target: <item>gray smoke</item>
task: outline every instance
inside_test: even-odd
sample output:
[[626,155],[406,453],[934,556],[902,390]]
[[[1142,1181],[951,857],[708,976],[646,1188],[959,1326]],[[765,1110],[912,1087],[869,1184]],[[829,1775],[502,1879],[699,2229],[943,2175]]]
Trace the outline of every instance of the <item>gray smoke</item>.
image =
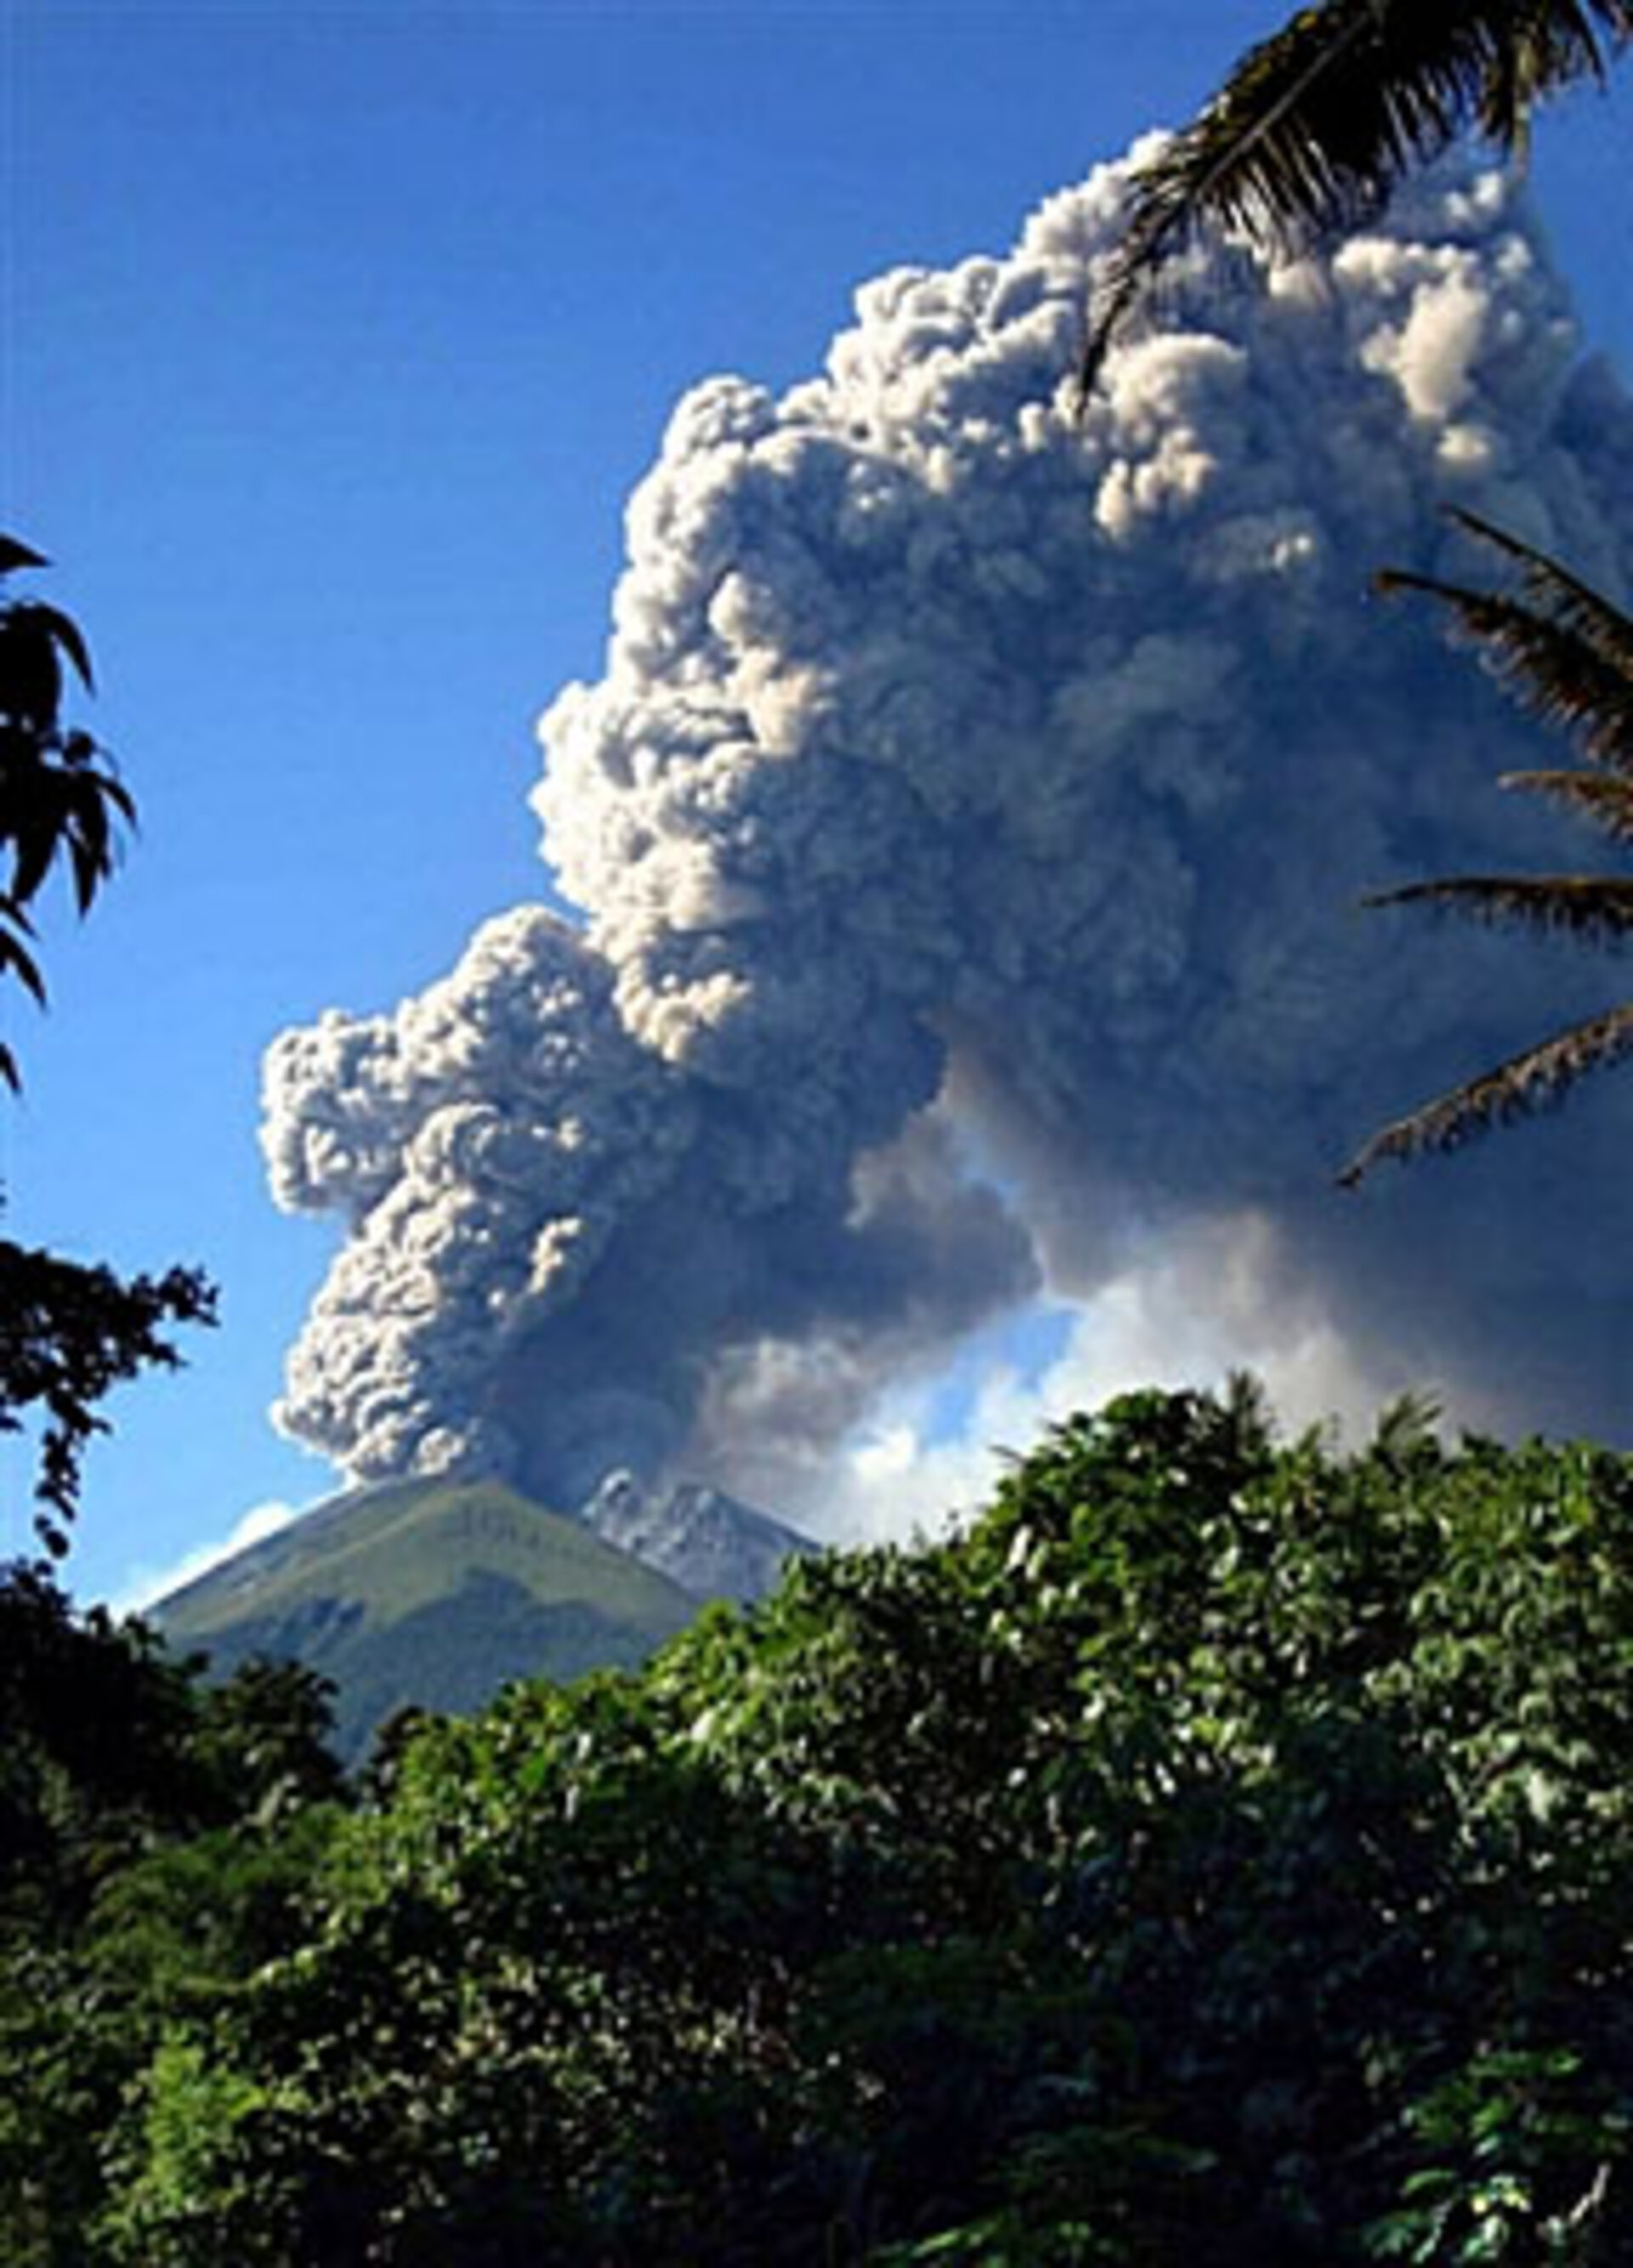
[[1617,975],[1518,944],[1355,910],[1361,892],[1421,872],[1589,855],[1492,792],[1492,777],[1542,745],[1422,615],[1368,602],[1372,564],[1467,569],[1438,506],[1464,503],[1625,588],[1633,410],[1601,364],[1583,360],[1563,296],[1521,202],[1498,176],[1439,178],[1326,263],[1186,270],[1164,304],[1164,328],[1121,350],[1081,424],[1067,386],[1088,284],[1113,221],[1121,168],[1107,168],[1035,214],[1011,255],[873,282],[819,377],[781,395],[720,378],[686,396],[632,506],[605,676],[562,691],[542,722],[543,853],[583,925],[523,907],[484,925],[448,977],[387,1016],[328,1015],[269,1051],[264,1142],[279,1203],[340,1215],[347,1237],[291,1359],[281,1423],[358,1476],[505,1468],[557,1499],[580,1498],[612,1466],[682,1469],[809,1507],[836,1446],[890,1386],[927,1373],[964,1336],[1044,1286],[1077,1296],[1248,1223],[1258,1306],[1315,1317],[1371,1376],[1435,1381],[1483,1421],[1621,1427],[1629,1213],[1626,1083],[1583,1098],[1566,1121],[1342,1197],[1331,1172],[1375,1123],[1609,993]]

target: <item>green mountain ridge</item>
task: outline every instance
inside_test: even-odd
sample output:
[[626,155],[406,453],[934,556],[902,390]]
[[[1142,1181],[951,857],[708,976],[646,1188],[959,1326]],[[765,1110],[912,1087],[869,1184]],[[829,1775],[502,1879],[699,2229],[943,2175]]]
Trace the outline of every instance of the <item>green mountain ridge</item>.
[[375,1729],[407,1705],[461,1715],[482,1705],[502,1684],[522,1675],[568,1680],[597,1668],[635,1666],[697,1616],[700,1601],[671,1580],[599,1538],[580,1521],[548,1511],[500,1482],[449,1483],[430,1478],[348,1491],[159,1602],[151,1617],[176,1651],[204,1651],[220,1674],[255,1654],[297,1659],[336,1682],[336,1748],[348,1764],[359,1762]]

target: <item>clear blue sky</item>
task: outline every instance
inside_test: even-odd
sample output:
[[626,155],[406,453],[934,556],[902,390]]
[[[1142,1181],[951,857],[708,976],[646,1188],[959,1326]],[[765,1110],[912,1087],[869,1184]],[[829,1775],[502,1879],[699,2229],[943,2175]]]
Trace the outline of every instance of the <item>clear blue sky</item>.
[[[598,669],[625,501],[682,387],[723,369],[780,386],[815,368],[858,283],[885,267],[1003,247],[1038,197],[1189,109],[1280,10],[1255,0],[1100,0],[1076,6],[556,4],[4,3],[4,352],[0,436],[5,525],[58,563],[44,589],[87,627],[104,686],[90,721],[122,760],[144,820],[123,873],[82,932],[55,909],[47,935],[51,1016],[8,996],[0,1009],[27,1079],[3,1138],[10,1233],[128,1269],[196,1258],[221,1285],[222,1329],[190,1339],[188,1369],[117,1397],[115,1439],[93,1450],[71,1582],[92,1597],[216,1535],[259,1499],[315,1497],[333,1477],[267,1425],[283,1357],[331,1247],[326,1229],[273,1211],[255,1142],[259,1057],[273,1033],[330,1005],[382,1008],[442,971],[477,919],[543,888],[525,795],[537,771],[532,720],[564,680]],[[1540,197],[1599,334],[1627,362],[1633,211],[1625,92],[1543,122]],[[25,1471],[12,1461],[0,1546],[28,1545]]]

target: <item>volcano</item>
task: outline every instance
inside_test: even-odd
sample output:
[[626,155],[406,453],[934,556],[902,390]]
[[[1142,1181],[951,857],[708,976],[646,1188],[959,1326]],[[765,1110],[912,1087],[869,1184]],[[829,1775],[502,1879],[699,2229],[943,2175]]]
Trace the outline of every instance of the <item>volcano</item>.
[[415,1479],[341,1493],[157,1602],[149,1616],[175,1651],[206,1653],[211,1675],[225,1675],[253,1656],[297,1660],[332,1680],[336,1689],[335,1747],[349,1767],[361,1761],[377,1728],[405,1706],[457,1715],[479,1708],[506,1682],[526,1676],[566,1681],[597,1668],[635,1667],[695,1616],[707,1598],[749,1601],[771,1587],[787,1558],[817,1548],[803,1536],[715,1491],[685,1485],[665,1497],[620,1476],[574,1517],[549,1510],[501,1482]]

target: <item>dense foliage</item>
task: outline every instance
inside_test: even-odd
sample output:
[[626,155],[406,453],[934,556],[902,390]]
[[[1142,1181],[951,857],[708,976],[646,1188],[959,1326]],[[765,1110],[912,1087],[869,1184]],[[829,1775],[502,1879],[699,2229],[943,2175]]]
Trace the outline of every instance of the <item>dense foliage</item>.
[[[480,1719],[402,1727],[348,1810],[285,1776],[233,1811],[148,1826],[92,1859],[78,1830],[76,1894],[9,1907],[0,2224],[25,2231],[19,2263],[343,2268],[343,2264],[1130,2264],[1130,2268],[1259,2268],[1263,2262],[1590,2263],[1633,2257],[1633,1462],[1592,1448],[1442,1447],[1407,1411],[1353,1459],[1317,1438],[1276,1447],[1251,1398],[1150,1394],[1061,1427],[959,1541],[812,1562],[749,1617],[715,1609],[641,1673],[513,1689]],[[198,1720],[166,1739],[197,1768]]]
[[16,1565],[0,1572],[0,2222],[6,2263],[80,2263],[96,2255],[88,2224],[103,2184],[102,2146],[164,2021],[298,1940],[297,1900],[344,1791],[326,1743],[329,1709],[322,1683],[296,1664],[248,1664],[225,1685],[205,1688],[194,1661],[174,1661],[141,1623],[117,1625],[100,1610],[80,1617],[42,1568]]

